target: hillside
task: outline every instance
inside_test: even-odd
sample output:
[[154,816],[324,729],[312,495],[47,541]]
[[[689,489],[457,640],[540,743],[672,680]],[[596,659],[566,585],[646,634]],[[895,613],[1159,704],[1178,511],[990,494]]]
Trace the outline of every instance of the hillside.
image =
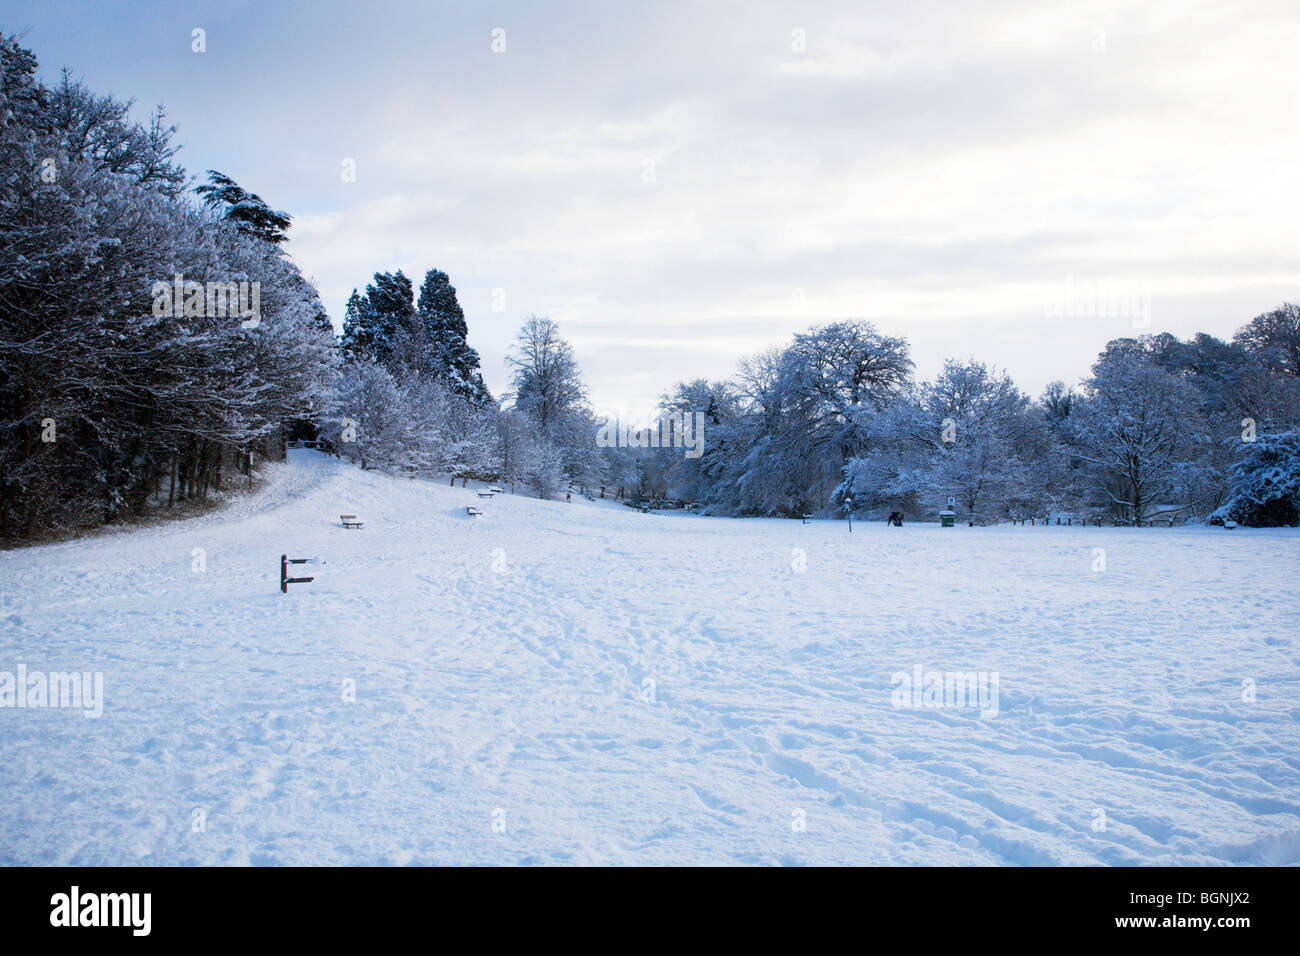
[[[103,672],[103,717],[89,720],[73,709],[0,708],[0,863],[11,864],[657,863],[1130,864],[1294,863],[1300,861],[1300,663],[1295,583],[1300,577],[1300,534],[1286,530],[887,527],[641,514],[609,503],[547,502],[382,475],[303,450],[265,469],[265,488],[218,514],[0,554],[0,670]],[[894,707],[895,675],[916,669],[996,674],[996,714],[969,707]],[[279,593],[279,555],[321,558],[314,582]],[[344,531],[338,514],[357,513],[366,527]],[[1255,681],[1256,700],[1243,701],[1243,679]]]

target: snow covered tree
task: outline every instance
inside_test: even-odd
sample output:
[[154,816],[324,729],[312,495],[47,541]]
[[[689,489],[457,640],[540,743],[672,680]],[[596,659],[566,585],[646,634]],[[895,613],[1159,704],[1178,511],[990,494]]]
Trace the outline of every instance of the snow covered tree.
[[1270,370],[1300,378],[1300,305],[1284,302],[1279,308],[1255,317],[1238,332],[1234,341],[1262,357]]
[[96,172],[111,172],[126,176],[130,181],[175,199],[186,189],[189,178],[175,159],[178,148],[172,141],[176,127],[166,123],[166,112],[161,105],[155,108],[146,126],[133,122],[129,116],[134,100],[120,101],[111,96],[94,94],[79,81],[74,81],[69,70],[63,69],[59,84],[49,92],[49,121],[61,133],[63,146],[69,154],[92,162]]
[[391,376],[406,428],[393,438],[395,449],[385,460],[385,466],[406,469],[412,473],[457,478],[497,478],[501,473],[500,411],[481,381],[478,356],[465,342],[467,325],[446,274],[432,269],[426,276],[417,306],[412,285],[401,269],[393,273],[377,272],[363,295],[354,290],[347,305],[340,348],[349,363],[379,363]]
[[1005,516],[1008,500],[1023,494],[1029,470],[1025,460],[1045,436],[1036,433],[1040,422],[1032,413],[1030,402],[1014,385],[1008,376],[973,360],[963,363],[949,360],[935,382],[925,387],[923,401],[940,438],[937,469],[932,479],[939,502],[954,495],[963,516],[982,523]]
[[491,398],[482,380],[478,353],[467,342],[468,328],[454,288],[445,272],[431,268],[426,274],[420,290],[416,313],[416,326],[421,333],[417,338],[421,364],[448,382],[449,386],[479,406]]
[[1232,520],[1244,525],[1261,527],[1294,526],[1300,523],[1300,428],[1284,432],[1257,436],[1256,441],[1238,443],[1236,460],[1230,471],[1230,498],[1215,513],[1216,518]]
[[363,359],[347,363],[340,371],[331,406],[332,420],[326,435],[345,454],[356,457],[363,469],[391,467],[409,462],[407,441],[411,427],[409,412],[400,389],[389,371],[373,359]]
[[534,438],[527,444],[521,474],[522,480],[532,487],[537,496],[545,500],[553,500],[559,497],[562,490],[566,485],[565,463],[558,449],[551,443]]
[[1197,439],[1205,439],[1193,389],[1185,382],[1142,357],[1118,350],[1108,350],[1095,366],[1093,376],[1085,384],[1085,398],[1070,414],[1069,425],[1073,453],[1085,464],[1103,501],[1139,526],[1155,505],[1165,502],[1176,486],[1177,466],[1196,457]]
[[[198,207],[183,194],[184,171],[173,162],[172,130],[156,112],[147,127],[127,120],[127,104],[94,95],[67,79],[54,91],[44,90],[35,79],[35,58],[8,36],[0,41],[0,248],[7,250],[0,258],[0,526],[5,534],[21,536],[73,529],[143,512],[153,505],[206,497],[235,468],[245,467],[251,451],[278,455],[284,422],[312,412],[332,373],[332,335],[319,326],[320,304],[314,289],[275,246]],[[241,282],[259,290],[251,326],[240,311],[255,300],[217,308],[210,290]],[[185,308],[170,308],[172,282],[184,276]]]
[[835,490],[834,499],[841,502],[846,497],[853,497],[856,511],[868,513],[899,511],[920,517],[935,509],[939,489],[936,480],[936,464],[940,455],[940,427],[924,408],[918,393],[908,392],[874,420],[865,436],[868,447],[844,464],[842,484]]
[[495,418],[496,440],[494,446],[495,455],[493,463],[495,473],[505,482],[522,481],[532,425],[518,409],[510,408],[501,411]]
[[641,458],[634,453],[638,450],[624,447],[606,447],[600,449],[603,462],[602,474],[607,496],[619,498],[627,497],[641,486]]
[[684,500],[713,505],[717,486],[725,481],[733,444],[741,418],[740,398],[734,386],[727,382],[714,382],[698,379],[688,383],[680,383],[661,398],[660,411],[666,418],[677,420],[685,419],[693,430],[698,415],[704,433],[694,436],[700,443],[698,457],[689,457],[684,450],[672,449],[667,479],[668,493]]
[[276,245],[283,243],[287,238],[287,230],[291,224],[291,217],[285,212],[272,209],[257,195],[246,191],[227,175],[213,170],[208,170],[209,183],[195,188],[195,192],[202,197],[206,205],[232,223],[242,232],[254,238]]
[[731,430],[731,481],[735,489],[732,508],[738,512],[767,514],[812,511],[825,507],[841,480],[845,463],[865,449],[870,423],[893,402],[910,378],[911,363],[905,340],[881,335],[867,322],[840,322],[797,334],[790,348],[763,353],[742,364],[738,389],[745,406],[744,424]]
[[560,336],[558,326],[549,317],[532,315],[526,320],[518,333],[515,346],[506,361],[514,370],[515,405],[533,421],[541,436],[554,440],[566,413],[586,409],[586,392],[571,346]]
[[583,487],[599,486],[605,479],[606,462],[595,442],[597,427],[587,403],[585,386],[571,347],[561,336],[557,325],[547,317],[533,315],[525,321],[506,360],[513,369],[514,400],[513,411],[528,422],[531,442],[535,449],[532,458],[534,465],[543,469],[534,476],[549,474],[550,463],[558,460],[566,482]]
[[358,295],[355,289],[350,297],[344,319],[341,348],[346,358],[371,358],[388,366],[391,371],[396,371],[394,356],[412,330],[415,316],[414,291],[410,280],[400,269],[394,273],[375,273],[373,282],[367,285],[365,295]]
[[859,506],[884,511],[900,510],[918,515],[936,513],[952,495],[963,519],[984,523],[1009,516],[1013,501],[1018,508],[1033,508],[1033,462],[1048,450],[1051,441],[1042,419],[1008,376],[972,359],[966,362],[948,361],[936,380],[903,391],[892,405],[871,420],[862,433],[867,450],[849,461],[844,470],[844,481],[835,493],[838,499],[850,493]]
[[1175,468],[1176,478],[1170,501],[1185,505],[1193,515],[1205,516],[1226,500],[1234,450],[1245,426],[1263,432],[1276,431],[1300,420],[1300,379],[1289,372],[1275,349],[1265,343],[1270,335],[1285,341],[1286,307],[1256,319],[1249,327],[1257,335],[1241,334],[1230,344],[1202,332],[1184,342],[1168,333],[1110,342],[1101,359],[1123,355],[1149,362],[1191,387],[1202,431],[1196,449]]
[[448,451],[447,469],[453,478],[490,480],[499,477],[496,418],[497,412],[495,405],[481,406],[462,393],[449,390],[447,403],[446,436]]
[[783,353],[778,384],[783,402],[783,432],[799,431],[801,437],[791,445],[807,447],[816,454],[829,449],[837,467],[862,447],[863,429],[870,418],[884,409],[910,379],[912,365],[905,340],[881,335],[869,322],[839,322],[794,335],[794,343]]
[[1064,383],[1058,380],[1048,383],[1039,401],[1047,422],[1055,429],[1065,422],[1068,418],[1078,397],[1076,393]]

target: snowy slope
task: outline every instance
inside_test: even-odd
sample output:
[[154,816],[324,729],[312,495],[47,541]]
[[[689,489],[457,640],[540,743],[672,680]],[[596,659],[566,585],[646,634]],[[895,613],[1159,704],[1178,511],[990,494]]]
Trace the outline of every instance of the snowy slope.
[[[1300,535],[1292,531],[886,527],[648,515],[576,499],[571,505],[507,496],[480,503],[473,490],[377,475],[307,452],[294,452],[289,465],[267,467],[267,489],[216,515],[0,555],[0,669],[103,671],[106,700],[100,720],[66,709],[0,709],[0,863],[78,864],[595,863],[1092,864],[1300,863],[1300,608]],[[893,675],[916,668],[998,673],[998,715],[967,708],[895,708]],[[278,592],[280,553],[324,558],[315,582]],[[356,513],[368,523],[358,532],[338,527],[339,513]],[[204,550],[207,570],[193,570],[195,547]]]

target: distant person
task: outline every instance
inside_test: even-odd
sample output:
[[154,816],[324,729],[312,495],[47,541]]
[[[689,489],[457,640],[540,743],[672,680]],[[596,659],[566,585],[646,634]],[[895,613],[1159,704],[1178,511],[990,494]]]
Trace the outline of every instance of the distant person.
[[902,512],[894,511],[889,514],[887,521],[887,525],[901,527],[903,526],[902,519]]
[[571,503],[571,492],[566,492],[566,503]]

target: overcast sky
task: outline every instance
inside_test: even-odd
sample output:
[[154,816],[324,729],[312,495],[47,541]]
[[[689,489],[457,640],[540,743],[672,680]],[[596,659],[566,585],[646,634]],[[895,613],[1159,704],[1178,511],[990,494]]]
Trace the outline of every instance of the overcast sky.
[[[855,317],[910,340],[920,376],[934,375],[945,357],[973,357],[1004,368],[1033,395],[1054,377],[1077,382],[1109,338],[1149,331],[1228,335],[1254,315],[1299,296],[1300,2],[1146,2],[540,3],[78,3],[0,0],[0,28],[22,32],[50,81],[66,63],[95,90],[168,106],[192,174],[215,167],[295,217],[287,250],[316,283],[337,326],[348,294],[379,270],[403,269],[417,284],[430,266],[450,273],[494,394],[508,387],[503,357],[524,315],[550,314],[573,345],[597,407],[646,412],[674,381],[730,376],[738,359],[815,324]],[[206,30],[206,53],[191,52],[193,29]],[[355,162],[356,182],[342,181],[347,159]],[[496,29],[504,30],[505,52],[492,51]]]

